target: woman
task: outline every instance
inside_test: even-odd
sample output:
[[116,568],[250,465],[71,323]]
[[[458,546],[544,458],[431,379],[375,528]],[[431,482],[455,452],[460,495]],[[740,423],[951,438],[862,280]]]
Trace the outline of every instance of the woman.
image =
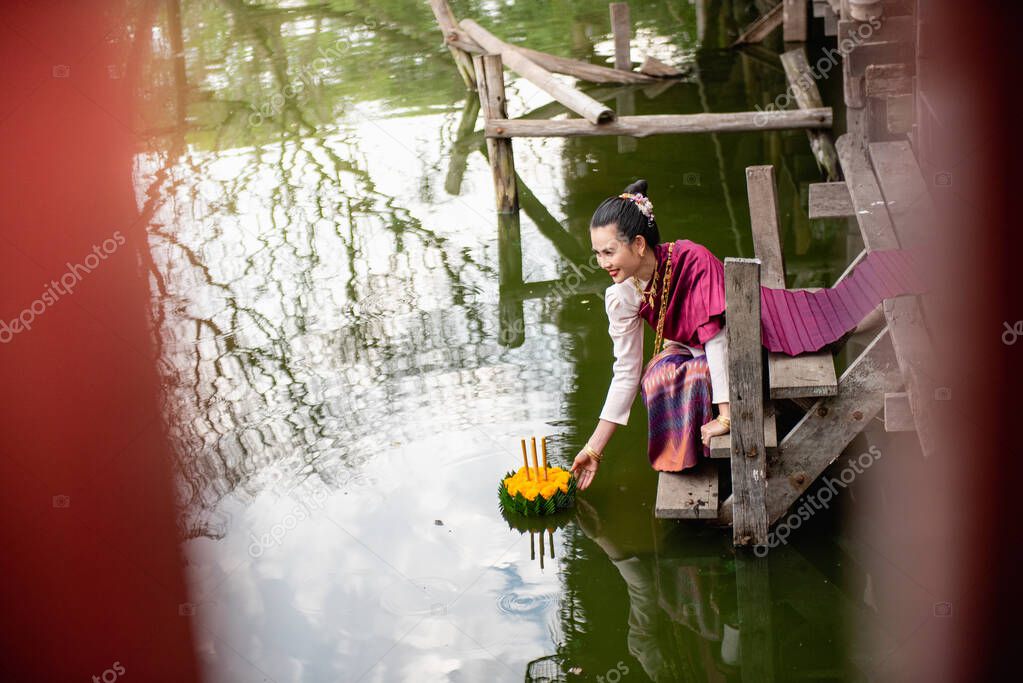
[[[596,429],[572,465],[580,490],[587,488],[595,476],[604,449],[618,425],[625,425],[637,390],[641,388],[649,419],[648,457],[654,470],[679,471],[695,466],[700,455],[709,456],[710,438],[730,431],[723,263],[703,246],[684,239],[662,245],[645,180],[637,180],[621,195],[604,200],[591,218],[591,244],[599,264],[614,280],[605,293],[605,305],[614,346],[614,375]],[[887,297],[924,291],[910,254],[897,250],[871,252],[837,287],[812,292],[761,287],[762,344],[767,350],[792,355],[819,350],[844,338]],[[654,355],[641,373],[644,319],[655,331]],[[711,402],[717,406],[717,417],[712,414]]]

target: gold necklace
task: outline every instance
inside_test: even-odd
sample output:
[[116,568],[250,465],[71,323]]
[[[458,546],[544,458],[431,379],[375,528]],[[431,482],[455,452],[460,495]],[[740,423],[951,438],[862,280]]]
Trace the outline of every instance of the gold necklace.
[[661,296],[661,303],[657,323],[656,334],[654,344],[654,354],[659,354],[663,347],[663,328],[671,280],[672,270],[672,265],[671,256],[674,243],[672,241],[668,246]]
[[655,269],[651,279],[650,292],[645,292],[636,276],[632,276],[632,279],[636,288],[642,299],[644,301],[652,308],[654,304],[657,287],[657,280],[658,270],[655,264]]

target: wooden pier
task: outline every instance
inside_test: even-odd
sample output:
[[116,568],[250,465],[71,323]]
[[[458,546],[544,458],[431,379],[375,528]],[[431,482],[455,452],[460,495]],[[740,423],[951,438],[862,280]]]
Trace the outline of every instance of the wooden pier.
[[[521,264],[515,273],[520,193],[529,192],[514,174],[514,137],[613,135],[625,140],[661,134],[718,133],[747,130],[804,129],[822,180],[809,186],[808,205],[800,219],[845,218],[864,246],[835,284],[872,250],[925,247],[935,211],[930,203],[927,164],[927,136],[936,125],[926,95],[927,58],[917,43],[919,17],[912,16],[913,5],[899,0],[783,0],[741,34],[733,49],[750,51],[751,58],[784,69],[797,107],[772,111],[635,116],[629,106],[629,91],[602,93],[616,99],[618,110],[551,77],[551,73],[569,73],[577,79],[608,82],[615,71],[621,82],[657,83],[683,72],[648,60],[639,71],[633,71],[628,7],[613,2],[608,20],[615,38],[615,70],[509,45],[470,19],[457,22],[444,0],[431,0],[438,23],[459,67],[467,61],[475,65],[467,86],[477,88],[485,120],[483,134],[494,179],[502,258],[502,324],[515,325],[523,298],[549,292],[557,283],[521,283]],[[755,259],[725,258],[732,433],[712,439],[711,459],[684,473],[660,473],[655,512],[658,517],[708,520],[731,525],[736,546],[765,546],[771,525],[779,521],[877,415],[889,431],[916,431],[924,457],[933,453],[937,406],[948,397],[942,381],[933,375],[932,346],[927,321],[937,303],[922,295],[889,299],[860,326],[860,333],[873,335],[839,377],[831,350],[794,357],[762,351],[759,287],[787,287],[780,240],[777,180],[774,165],[757,165],[746,169],[747,196]],[[831,135],[832,113],[818,90],[805,45],[812,20],[836,43],[830,54],[840,54],[846,131],[835,140]],[[533,114],[510,120],[504,108],[503,69],[507,66],[582,118],[555,121]],[[537,201],[529,208],[554,237],[567,234]],[[780,55],[756,44],[779,28],[787,44]],[[800,415],[785,434],[780,433],[777,417],[782,412]],[[583,291],[600,291],[607,283],[581,274]],[[717,467],[716,458],[730,458],[729,470]],[[466,126],[459,138],[477,136]]]

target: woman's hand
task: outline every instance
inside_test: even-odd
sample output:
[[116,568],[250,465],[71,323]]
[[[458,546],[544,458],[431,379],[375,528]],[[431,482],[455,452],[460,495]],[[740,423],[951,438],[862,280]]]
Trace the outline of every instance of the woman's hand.
[[571,470],[577,481],[577,489],[581,491],[586,489],[592,481],[599,466],[599,462],[583,450],[575,457]]

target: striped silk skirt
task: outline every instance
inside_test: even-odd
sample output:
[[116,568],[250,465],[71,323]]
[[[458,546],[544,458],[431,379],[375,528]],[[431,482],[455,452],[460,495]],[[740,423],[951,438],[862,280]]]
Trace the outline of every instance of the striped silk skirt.
[[709,449],[702,444],[700,431],[702,426],[713,419],[710,374],[706,356],[692,356],[686,348],[676,344],[668,344],[661,352],[652,357],[645,367],[641,381],[641,394],[647,410],[649,423],[648,456],[654,470],[676,472],[696,466],[700,454],[709,458]]

